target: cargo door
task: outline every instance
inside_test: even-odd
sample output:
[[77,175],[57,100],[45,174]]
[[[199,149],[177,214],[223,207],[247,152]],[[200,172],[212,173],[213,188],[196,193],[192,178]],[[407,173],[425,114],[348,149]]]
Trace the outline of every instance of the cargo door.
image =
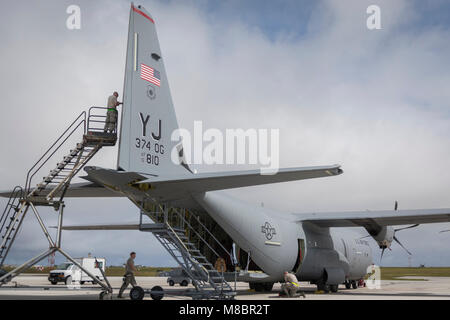
[[298,249],[296,262],[292,271],[296,274],[299,272],[301,265],[304,259],[305,253],[305,240],[303,239],[298,239]]

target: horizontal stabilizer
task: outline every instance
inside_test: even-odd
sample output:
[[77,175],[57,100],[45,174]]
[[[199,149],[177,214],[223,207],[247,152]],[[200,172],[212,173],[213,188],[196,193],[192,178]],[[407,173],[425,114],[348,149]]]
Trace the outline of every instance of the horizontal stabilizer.
[[[148,195],[157,198],[161,201],[172,201],[189,198],[192,194],[203,192],[260,185],[273,183],[277,183],[339,175],[343,172],[339,165],[333,165],[331,166],[324,166],[289,168],[280,169],[276,174],[270,175],[264,175],[258,170],[235,171],[227,172],[201,173],[193,175],[189,174],[173,176],[151,176],[130,172],[126,172],[89,166],[85,167],[88,177],[82,177],[89,181],[88,183],[81,183],[71,184],[66,193],[65,197],[121,197],[126,196],[124,192],[129,193],[135,191],[130,185],[148,185]],[[6,197],[10,196],[11,191],[0,193],[0,196]],[[50,188],[47,192],[51,192]]]
[[[124,195],[120,193],[111,190],[95,183],[87,182],[89,183],[75,183],[70,185],[66,192],[65,197],[78,197],[82,198],[87,197],[124,197]],[[9,198],[13,190],[0,191],[0,197]],[[53,189],[49,188],[41,191],[39,195],[45,196],[50,193]]]
[[[89,225],[69,226],[63,226],[62,229],[63,230],[81,231],[85,230],[139,230],[139,224],[118,224],[114,225]],[[55,228],[57,227],[53,227],[51,228]]]
[[128,172],[123,172],[95,167],[85,167],[89,180],[105,186],[117,186],[123,192],[132,193],[141,190],[146,190],[146,195],[162,201],[173,201],[190,198],[192,194],[210,191],[244,187],[274,183],[333,176],[341,174],[343,172],[338,164],[331,166],[304,167],[296,168],[288,168],[280,169],[275,175],[262,175],[260,170],[254,170],[227,172],[221,172],[164,176],[145,176],[141,174]]
[[139,182],[140,184],[144,183],[148,183],[155,187],[162,186],[173,188],[188,190],[192,192],[200,192],[252,186],[259,185],[292,181],[316,178],[339,175],[343,172],[339,165],[331,166],[304,167],[290,168],[281,168],[276,174],[270,175],[262,175],[260,170],[253,170],[225,172],[203,173],[188,176],[168,177],[163,176],[150,178]]

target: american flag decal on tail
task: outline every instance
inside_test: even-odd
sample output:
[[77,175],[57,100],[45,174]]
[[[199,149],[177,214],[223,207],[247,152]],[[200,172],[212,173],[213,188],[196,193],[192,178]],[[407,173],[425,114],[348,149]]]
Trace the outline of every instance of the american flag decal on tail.
[[151,67],[148,66],[144,64],[141,64],[141,79],[145,80],[154,84],[158,86],[160,86],[160,81],[161,77],[160,76],[160,72]]

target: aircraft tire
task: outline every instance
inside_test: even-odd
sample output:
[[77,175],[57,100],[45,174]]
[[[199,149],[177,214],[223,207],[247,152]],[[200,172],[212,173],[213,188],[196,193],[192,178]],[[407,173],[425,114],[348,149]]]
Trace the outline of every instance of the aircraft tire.
[[327,284],[322,281],[324,280],[319,280],[317,283],[317,290],[319,291],[323,291],[325,293],[329,293],[330,289],[330,285]]
[[254,283],[253,286],[254,286],[254,290],[257,292],[263,292],[264,290],[263,284],[261,283]]
[[[142,300],[144,297],[145,293],[142,287],[136,286],[130,290],[130,291],[129,295],[131,300]],[[152,297],[153,299],[153,296]]]
[[[151,289],[150,295],[153,300],[159,300],[163,299],[164,295],[163,288],[159,286],[156,286]],[[158,291],[158,293],[154,292],[157,291]],[[143,289],[142,292],[144,293]]]
[[273,288],[274,283],[268,282],[264,283],[263,282],[264,292],[271,292]]
[[259,282],[257,283],[249,283],[250,289],[254,289],[257,292],[271,292],[273,287],[274,283],[268,282],[263,282],[259,283]]

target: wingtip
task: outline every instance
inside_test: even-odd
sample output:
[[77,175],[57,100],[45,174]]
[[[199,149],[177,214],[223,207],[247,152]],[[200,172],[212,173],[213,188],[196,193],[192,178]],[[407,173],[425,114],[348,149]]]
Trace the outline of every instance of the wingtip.
[[340,174],[344,173],[344,170],[343,170],[341,165],[339,164],[335,164],[332,166],[336,169],[334,169],[336,173],[336,175],[340,175]]

